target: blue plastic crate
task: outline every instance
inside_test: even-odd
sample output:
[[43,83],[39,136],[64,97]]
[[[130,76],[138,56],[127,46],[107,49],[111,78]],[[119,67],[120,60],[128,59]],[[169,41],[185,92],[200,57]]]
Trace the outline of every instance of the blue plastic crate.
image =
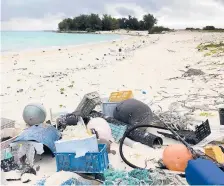
[[109,165],[109,161],[106,144],[100,144],[98,145],[99,149],[99,152],[89,152],[85,154],[85,156],[77,158],[75,158],[76,154],[74,153],[55,153],[57,167],[57,171],[70,171],[80,173],[102,173],[107,169]]

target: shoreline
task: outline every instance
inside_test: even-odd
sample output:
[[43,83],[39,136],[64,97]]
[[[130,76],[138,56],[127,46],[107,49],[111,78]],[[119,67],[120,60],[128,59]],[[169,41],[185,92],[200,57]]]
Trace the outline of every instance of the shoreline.
[[[36,48],[28,49],[23,49],[16,51],[17,50],[11,51],[1,51],[1,56],[3,56],[3,57],[8,55],[12,55],[14,53],[24,53],[37,52],[41,50],[43,50],[48,51],[53,50],[57,48],[72,48],[85,46],[96,45],[103,43],[111,42],[115,41],[124,40],[122,39],[127,39],[132,36],[127,37],[129,36],[124,35],[122,38],[112,39],[114,40],[101,41],[91,42],[80,44],[69,45],[65,45],[59,46],[61,45],[53,46],[45,46]],[[51,30],[50,32],[52,32]],[[114,35],[116,35],[115,33]]]

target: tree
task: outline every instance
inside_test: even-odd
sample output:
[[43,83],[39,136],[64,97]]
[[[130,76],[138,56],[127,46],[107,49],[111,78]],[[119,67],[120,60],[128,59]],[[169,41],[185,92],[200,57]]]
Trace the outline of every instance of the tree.
[[78,16],[75,18],[75,22],[77,29],[78,30],[85,31],[88,27],[89,29],[88,17],[90,16],[86,15],[82,14],[83,15]]
[[103,14],[102,23],[102,30],[112,30],[113,18],[109,15],[105,14],[104,16]]
[[204,30],[213,30],[217,29],[213,26],[207,26],[202,29]]
[[129,15],[129,18],[127,24],[128,24],[128,28],[134,30],[139,30],[140,26],[139,28],[139,24],[138,19]]
[[67,18],[61,21],[58,25],[58,29],[61,31],[66,31],[75,30],[93,32],[91,31],[108,30],[122,29],[143,30],[150,30],[157,22],[156,18],[153,15],[149,14],[145,15],[142,20],[139,21],[138,19],[129,15],[128,19],[126,18],[121,18],[117,19],[112,17],[111,16],[107,14],[103,15],[102,21],[98,14],[92,14],[88,15],[82,14],[72,19],[71,18]]
[[94,31],[101,30],[102,28],[102,22],[98,14],[91,14],[88,19],[89,27],[90,28]]
[[146,14],[148,15],[144,15],[143,19],[145,27],[144,29],[148,30],[152,29],[153,26],[157,23],[157,19],[152,15],[150,14]]
[[78,25],[77,24],[76,17],[74,17],[72,21],[72,30],[78,30]]
[[65,27],[65,25],[63,21],[61,21],[58,25],[58,29],[61,31],[63,31]]
[[119,18],[118,20],[119,28],[122,29],[127,29],[128,26],[127,25],[128,20],[125,18]]
[[145,30],[145,25],[144,21],[140,20],[142,21],[139,21],[139,30]]
[[119,29],[119,23],[117,19],[116,18],[112,18],[112,23],[111,30],[114,30]]
[[61,22],[60,22],[58,26],[59,28],[59,30],[67,30],[65,31],[70,30],[72,29],[72,22],[73,22],[71,18],[66,18],[68,19],[65,19]]

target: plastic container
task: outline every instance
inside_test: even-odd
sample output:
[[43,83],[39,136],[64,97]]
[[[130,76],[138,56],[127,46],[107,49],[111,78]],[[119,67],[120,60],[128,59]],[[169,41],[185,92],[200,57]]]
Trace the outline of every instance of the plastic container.
[[74,153],[55,153],[57,169],[57,171],[69,171],[81,173],[102,173],[107,169],[109,165],[109,161],[106,144],[100,144],[98,145],[99,149],[99,152],[93,153],[86,153],[85,156],[79,157],[80,158],[75,158],[76,154]]
[[120,102],[103,102],[102,105],[102,111],[104,115],[111,117],[113,117],[113,113],[116,107],[119,103]]
[[208,160],[199,158],[197,159],[188,161],[188,164],[186,169],[185,170],[186,179],[189,185],[224,185],[224,172],[214,163],[210,160]]
[[133,94],[132,91],[121,91],[119,92],[112,92],[109,98],[109,102],[119,102],[129,99],[133,98]]
[[74,113],[79,116],[84,117],[86,117],[97,105],[101,104],[101,100],[99,94],[96,92],[91,92],[93,93],[89,93],[85,95],[80,103],[76,109]]
[[1,118],[1,129],[8,128],[14,128],[15,126],[15,121],[5,118]]
[[220,108],[219,110],[220,124],[220,125],[224,125],[224,108]]
[[7,159],[7,149],[11,143],[15,140],[20,133],[21,131],[20,129],[16,129],[15,126],[15,121],[9,119],[3,118],[1,118],[1,137],[7,137],[7,135],[5,135],[4,136],[3,131],[5,131],[5,133],[10,134],[11,138],[5,141],[1,142],[1,160]]
[[59,140],[55,142],[56,152],[59,153],[72,153],[76,152],[76,157],[85,155],[86,152],[98,152],[98,145],[96,135],[92,135],[87,138],[77,139],[63,140]]

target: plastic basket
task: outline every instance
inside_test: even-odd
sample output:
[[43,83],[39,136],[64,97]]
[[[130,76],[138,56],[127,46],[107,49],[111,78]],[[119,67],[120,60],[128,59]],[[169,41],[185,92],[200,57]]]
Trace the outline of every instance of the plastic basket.
[[115,109],[119,102],[103,102],[102,105],[102,111],[105,116],[113,117],[113,113]]
[[3,118],[1,118],[1,129],[8,128],[14,128],[15,126],[15,121],[9,119]]
[[129,99],[133,98],[133,94],[132,91],[121,91],[119,92],[112,92],[109,98],[109,102],[119,102]]
[[[16,138],[18,136],[19,132],[17,134],[16,131],[12,138],[9,139],[5,141],[1,142],[1,160],[4,160],[6,156],[6,150],[9,146]],[[3,118],[1,118],[1,130],[8,128],[15,128],[15,121],[9,119]]]
[[201,141],[211,134],[211,130],[210,127],[209,122],[207,119],[206,121],[201,124],[202,125],[196,126],[196,128],[195,133],[196,137],[198,140],[199,143]]
[[57,171],[69,171],[81,173],[102,173],[107,169],[109,165],[109,161],[106,144],[100,144],[98,145],[99,149],[99,152],[91,153],[86,153],[85,156],[77,158],[75,158],[76,154],[74,153],[55,153],[56,159]]
[[89,93],[85,95],[80,103],[76,109],[74,113],[79,116],[84,117],[85,117],[90,114],[90,113],[97,105],[101,104],[101,100],[99,94],[96,92],[91,92],[93,93]]

